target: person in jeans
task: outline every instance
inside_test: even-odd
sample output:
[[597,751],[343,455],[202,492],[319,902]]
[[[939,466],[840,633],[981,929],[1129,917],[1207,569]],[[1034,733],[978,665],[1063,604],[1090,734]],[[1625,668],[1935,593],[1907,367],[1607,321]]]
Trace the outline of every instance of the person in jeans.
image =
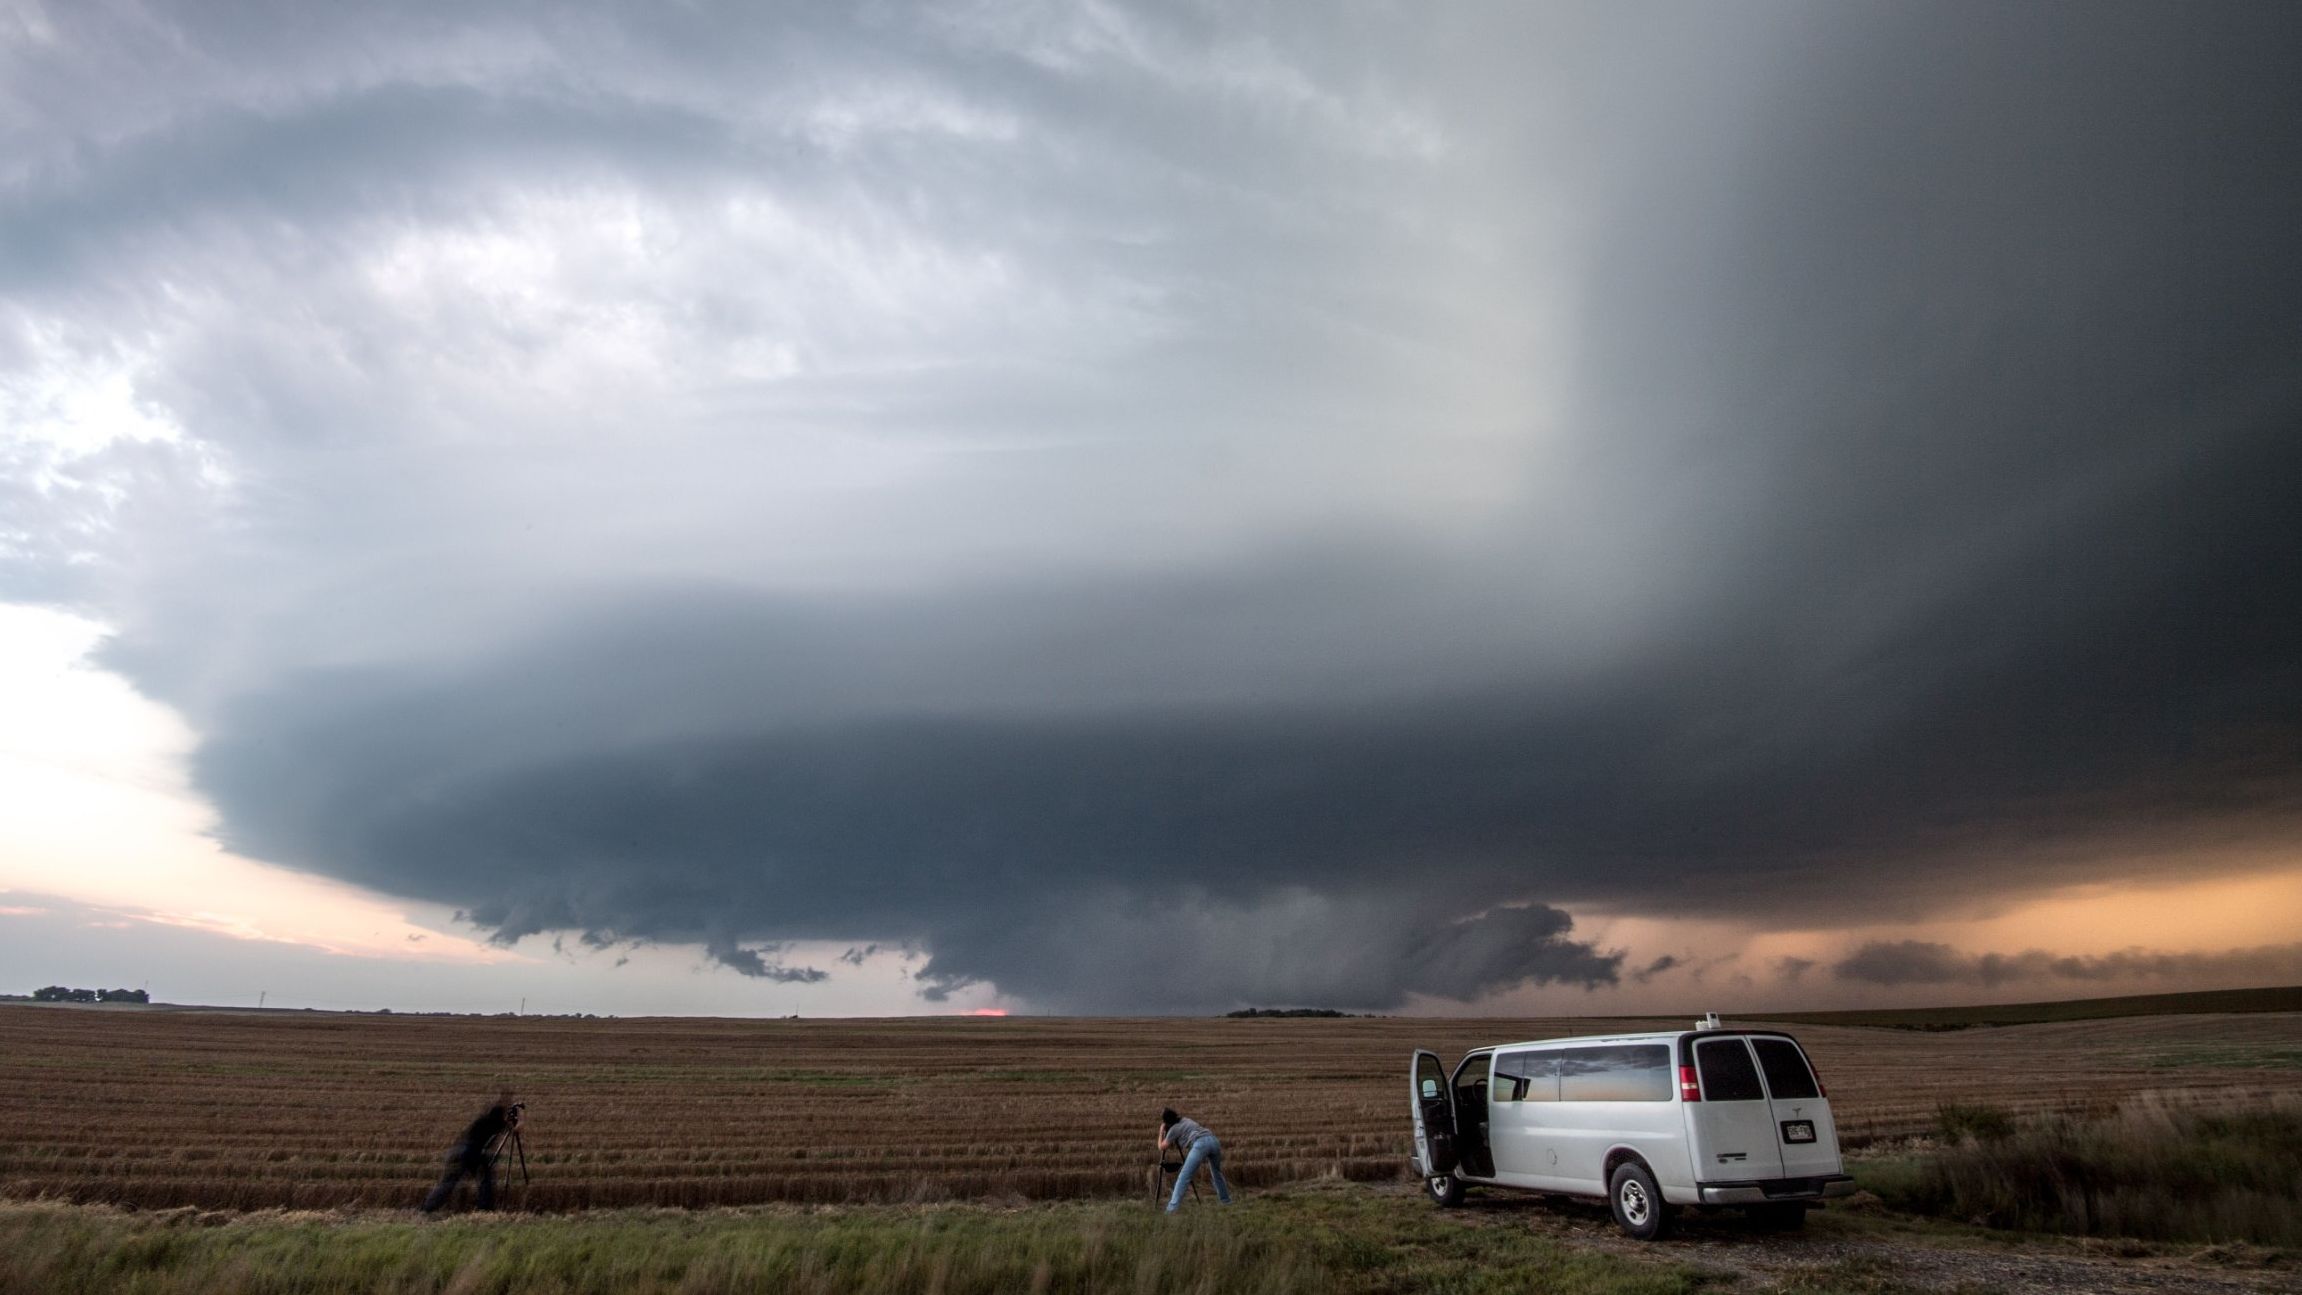
[[523,1110],[508,1089],[500,1094],[496,1102],[471,1122],[446,1157],[442,1177],[424,1200],[421,1211],[430,1214],[446,1202],[464,1177],[475,1177],[477,1185],[477,1208],[490,1211],[494,1205],[493,1147],[497,1141],[518,1128]]
[[1162,1111],[1158,1148],[1163,1153],[1171,1147],[1182,1151],[1185,1155],[1166,1211],[1172,1213],[1178,1210],[1187,1189],[1202,1162],[1206,1163],[1219,1200],[1227,1206],[1231,1199],[1222,1170],[1222,1148],[1216,1136],[1197,1122],[1181,1116],[1171,1107]]

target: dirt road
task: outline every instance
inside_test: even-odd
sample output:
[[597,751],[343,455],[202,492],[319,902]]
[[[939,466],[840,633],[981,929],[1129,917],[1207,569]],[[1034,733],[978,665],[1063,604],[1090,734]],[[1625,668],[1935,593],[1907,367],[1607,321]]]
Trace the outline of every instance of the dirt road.
[[[1682,1215],[1676,1235],[1662,1244],[1635,1242],[1617,1232],[1602,1202],[1477,1192],[1449,1216],[1465,1227],[1518,1228],[1633,1259],[1668,1259],[1756,1290],[2052,1291],[2129,1295],[2255,1295],[2302,1291],[2302,1256],[2259,1247],[2137,1243],[2005,1234],[1899,1218],[1862,1198],[1815,1215],[1801,1232],[1760,1234],[1732,1210]],[[1417,1187],[1387,1185],[1373,1190],[1420,1197]]]

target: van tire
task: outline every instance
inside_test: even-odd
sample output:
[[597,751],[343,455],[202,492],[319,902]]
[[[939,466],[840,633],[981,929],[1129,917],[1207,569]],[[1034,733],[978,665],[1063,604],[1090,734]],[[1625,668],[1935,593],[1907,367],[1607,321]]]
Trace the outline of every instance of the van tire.
[[1637,1240],[1648,1241],[1659,1239],[1667,1233],[1673,1211],[1664,1201],[1654,1177],[1645,1165],[1635,1160],[1626,1159],[1618,1165],[1610,1176],[1608,1197],[1611,1212],[1616,1223],[1626,1234]]
[[1799,1203],[1772,1203],[1748,1207],[1748,1214],[1752,1224],[1757,1230],[1770,1232],[1799,1230],[1804,1227],[1808,1210],[1806,1205]]
[[1460,1179],[1451,1174],[1446,1174],[1424,1178],[1424,1187],[1427,1195],[1439,1208],[1453,1208],[1460,1205],[1466,1197],[1466,1184]]

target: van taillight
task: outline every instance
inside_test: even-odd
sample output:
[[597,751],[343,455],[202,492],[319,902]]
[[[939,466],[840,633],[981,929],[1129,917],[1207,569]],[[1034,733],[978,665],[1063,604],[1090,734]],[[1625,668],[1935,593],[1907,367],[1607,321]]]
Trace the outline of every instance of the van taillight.
[[1695,1069],[1692,1065],[1681,1065],[1678,1070],[1680,1095],[1683,1102],[1697,1102],[1701,1101],[1701,1092]]

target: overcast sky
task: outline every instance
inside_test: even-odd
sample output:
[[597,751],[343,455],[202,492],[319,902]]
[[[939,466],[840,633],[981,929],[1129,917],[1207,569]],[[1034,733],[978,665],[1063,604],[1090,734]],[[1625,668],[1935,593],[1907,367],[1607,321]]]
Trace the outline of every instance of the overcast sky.
[[0,4],[0,702],[0,978],[169,981],[180,999],[293,982],[318,1004],[469,1005],[530,992],[562,1009],[780,1011],[1208,1011],[1255,1003],[1474,1012],[2016,997],[2302,981],[2302,314],[2302,20],[2288,4],[900,5]]

